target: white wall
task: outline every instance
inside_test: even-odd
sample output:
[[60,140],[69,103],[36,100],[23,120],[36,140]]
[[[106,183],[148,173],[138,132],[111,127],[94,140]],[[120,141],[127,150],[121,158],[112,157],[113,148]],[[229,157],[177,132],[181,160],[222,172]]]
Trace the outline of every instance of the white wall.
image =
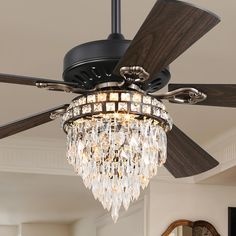
[[127,212],[121,210],[119,219],[116,224],[114,224],[111,217],[110,212],[103,216],[96,219],[96,220],[88,218],[86,219],[82,219],[78,221],[71,225],[71,236],[121,236],[125,235],[132,236],[144,236],[144,200],[132,204]]
[[[152,181],[150,185],[148,200],[144,205],[145,201],[141,201],[131,206],[127,212],[121,212],[119,220],[115,225],[112,221],[110,214],[106,214],[105,216],[95,220],[90,218],[80,220],[71,225],[61,224],[21,224],[21,236],[104,236],[121,236],[125,235],[134,236],[144,236],[147,227],[147,236],[160,236],[173,221],[180,219],[186,219],[194,221],[199,220],[206,220],[213,224],[222,236],[226,236],[228,229],[228,206],[236,206],[236,186],[232,187],[212,185],[167,183],[156,181]],[[17,227],[0,226],[0,236],[17,236]],[[148,210],[148,214],[146,216],[146,210]],[[144,224],[147,222],[147,226]]]
[[88,218],[86,219],[82,219],[77,221],[73,224],[71,226],[71,236],[96,236],[96,225],[94,221],[94,219]]
[[70,226],[66,224],[42,224],[36,223],[38,224],[22,224],[21,227],[21,236],[61,236],[71,236],[70,231]]
[[151,182],[150,191],[149,220],[149,236],[160,236],[173,221],[180,219],[186,219],[194,221],[199,220],[206,220],[213,224],[222,236],[228,235],[228,206],[236,206],[236,187],[232,187],[211,185],[183,184],[171,183],[163,183],[156,181]]
[[0,235],[3,236],[17,236],[18,234],[18,227],[16,226],[0,226]]
[[110,223],[107,223],[98,227],[97,228],[96,232],[96,236],[127,236],[143,236],[144,232],[144,219],[143,210],[137,210],[137,211],[125,216],[120,218],[115,225],[111,220]]

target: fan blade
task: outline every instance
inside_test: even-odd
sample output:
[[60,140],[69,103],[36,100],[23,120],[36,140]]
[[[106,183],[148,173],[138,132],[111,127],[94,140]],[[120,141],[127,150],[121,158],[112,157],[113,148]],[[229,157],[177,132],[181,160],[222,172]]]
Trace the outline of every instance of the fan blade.
[[206,101],[205,99],[204,101],[194,104],[197,105],[214,106],[235,108],[236,106],[236,84],[169,84],[168,89],[169,87],[169,92],[170,91],[181,88],[194,88],[207,95]]
[[67,103],[66,105],[62,105],[58,107],[48,110],[20,120],[1,126],[0,127],[0,139],[10,136],[15,134],[32,128],[43,124],[53,120],[50,117],[53,112],[60,111],[67,108],[68,107]]
[[[37,83],[42,83],[55,85],[55,89],[51,89],[57,91],[65,91],[62,89],[66,89],[67,87],[72,89],[75,88],[75,89],[79,86],[75,83],[68,82],[53,80],[45,79],[33,77],[24,76],[5,74],[0,74],[0,83],[6,83],[23,85],[36,86],[37,86]],[[56,86],[57,85],[59,86]]]
[[199,174],[209,170],[217,166],[220,163],[217,161],[198,145],[185,134],[181,130],[174,125],[173,128],[168,134],[168,143],[167,160],[165,166],[172,175],[177,178],[187,177]]
[[154,78],[162,69],[166,67],[204,35],[220,22],[219,17],[212,13],[203,10],[184,2],[173,0],[158,0],[131,43],[125,54],[120,60],[113,73],[120,76],[120,67],[139,66],[146,70],[150,75],[150,79]]

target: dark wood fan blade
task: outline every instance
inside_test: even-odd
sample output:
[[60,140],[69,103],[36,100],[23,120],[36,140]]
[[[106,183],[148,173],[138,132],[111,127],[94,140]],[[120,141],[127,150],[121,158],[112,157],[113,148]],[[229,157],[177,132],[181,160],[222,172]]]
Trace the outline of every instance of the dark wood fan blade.
[[198,40],[220,22],[219,17],[212,13],[203,10],[184,2],[173,0],[158,0],[131,43],[125,54],[120,60],[113,73],[120,76],[120,68],[127,66],[142,66],[150,75],[150,79],[154,78],[162,69],[166,67]]
[[202,173],[211,169],[217,166],[220,163],[217,161],[197,144],[192,140],[178,128],[174,125],[173,128],[168,134],[168,150],[167,161],[165,164],[165,166],[172,175],[177,178],[187,177],[196,175]]
[[169,92],[170,91],[181,88],[186,88],[186,87],[190,88],[194,88],[207,95],[207,99],[203,101],[196,104],[195,105],[215,106],[236,108],[236,84],[169,84],[168,89],[169,87]]
[[[36,83],[46,83],[63,85],[68,86],[75,88],[77,88],[78,85],[76,83],[72,83],[61,81],[45,79],[33,77],[23,76],[7,74],[0,74],[0,84],[1,82],[3,83],[16,84],[23,85],[36,86]],[[61,91],[59,88],[57,91]]]
[[0,126],[0,139],[10,136],[15,134],[32,128],[43,124],[53,120],[50,117],[53,112],[58,111],[62,109],[66,109],[68,107],[67,103],[66,105],[62,105],[58,107],[39,113],[32,116],[27,117],[20,120],[15,121],[11,123],[6,124],[2,126]]

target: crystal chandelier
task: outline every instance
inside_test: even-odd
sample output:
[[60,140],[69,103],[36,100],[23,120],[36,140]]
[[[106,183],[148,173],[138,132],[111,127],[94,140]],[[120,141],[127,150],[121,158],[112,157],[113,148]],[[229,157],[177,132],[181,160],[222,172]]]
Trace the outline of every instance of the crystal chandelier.
[[148,184],[150,179],[156,175],[158,166],[162,166],[165,163],[167,154],[167,141],[166,132],[172,129],[172,120],[169,115],[165,110],[164,104],[152,96],[148,96],[136,91],[127,90],[119,90],[113,91],[110,90],[106,91],[102,91],[80,96],[73,100],[63,117],[63,126],[64,130],[67,134],[67,157],[69,162],[74,168],[77,174],[81,176],[86,187],[92,190],[94,197],[100,201],[105,209],[110,210],[115,223],[118,218],[120,209],[122,205],[127,210],[131,202],[139,198],[141,186],[144,189]]

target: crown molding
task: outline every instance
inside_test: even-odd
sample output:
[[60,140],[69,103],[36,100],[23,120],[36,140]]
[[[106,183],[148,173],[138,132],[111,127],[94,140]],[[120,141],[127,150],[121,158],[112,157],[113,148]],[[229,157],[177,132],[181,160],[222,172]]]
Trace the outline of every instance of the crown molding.
[[73,169],[68,164],[66,158],[66,149],[64,140],[50,139],[28,138],[23,137],[17,138],[8,138],[0,141],[0,171],[22,173],[29,173],[61,175],[74,175]]
[[[18,135],[15,137],[9,137],[0,141],[0,171],[22,173],[31,173],[55,175],[67,175],[71,176],[75,175],[72,167],[67,163],[66,156],[66,151],[65,140],[61,139],[31,138]],[[236,128],[223,134],[212,141],[205,145],[205,149],[215,158],[220,162],[219,166],[209,171],[194,177],[180,179],[176,179],[164,168],[159,168],[158,174],[152,181],[158,181],[176,183],[196,183],[228,169],[236,165]]]
[[203,148],[213,156],[220,164],[215,168],[206,172],[193,177],[184,178],[176,179],[164,168],[160,168],[158,173],[157,176],[151,181],[157,181],[169,183],[198,183],[208,178],[227,170],[228,169],[233,167],[236,166],[236,128],[226,132],[207,143],[205,144]]
[[180,183],[178,184],[185,183],[195,183],[194,181],[194,177],[180,178],[176,178],[170,174],[170,172],[164,167],[162,167],[158,169],[158,173],[157,174],[151,181],[151,182],[158,181],[156,182],[173,183]]
[[197,183],[206,179],[229,169],[235,166],[236,166],[236,128],[235,128],[217,137],[206,145],[206,150],[217,160],[218,160],[220,164],[215,168],[211,170],[200,175],[194,177],[194,182]]

